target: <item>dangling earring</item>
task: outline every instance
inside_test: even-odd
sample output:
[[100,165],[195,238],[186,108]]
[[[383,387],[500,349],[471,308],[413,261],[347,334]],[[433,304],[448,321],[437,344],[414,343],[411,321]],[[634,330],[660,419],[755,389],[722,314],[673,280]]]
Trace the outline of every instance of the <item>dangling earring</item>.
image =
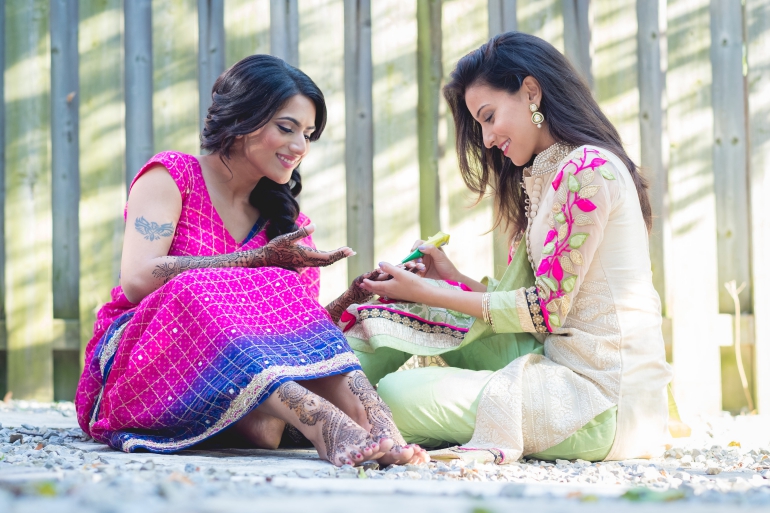
[[531,120],[533,124],[537,125],[538,128],[542,128],[542,122],[544,121],[544,117],[542,113],[538,111],[538,106],[532,102],[529,106],[529,108],[532,113]]

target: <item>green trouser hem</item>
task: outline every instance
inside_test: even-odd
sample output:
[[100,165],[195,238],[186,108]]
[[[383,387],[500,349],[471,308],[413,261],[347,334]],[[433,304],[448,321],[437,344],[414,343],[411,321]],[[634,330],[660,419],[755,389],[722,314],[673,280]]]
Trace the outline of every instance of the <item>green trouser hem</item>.
[[[379,380],[378,392],[391,409],[395,423],[408,443],[416,443],[426,447],[440,447],[448,444],[461,445],[469,442],[474,432],[478,405],[484,389],[495,373],[483,370],[476,371],[451,367],[427,367],[391,373]],[[615,438],[617,406],[613,407],[597,416],[568,438],[551,448],[526,457],[544,460],[567,459],[580,459],[588,461],[601,461],[608,455]],[[402,358],[408,358],[409,354],[391,355],[394,359],[393,366]]]
[[527,458],[552,461],[557,459],[572,460],[579,459],[587,461],[603,461],[609,453],[614,442],[616,430],[617,406],[613,406],[609,409],[598,415],[576,432],[560,443],[544,451],[528,455]]

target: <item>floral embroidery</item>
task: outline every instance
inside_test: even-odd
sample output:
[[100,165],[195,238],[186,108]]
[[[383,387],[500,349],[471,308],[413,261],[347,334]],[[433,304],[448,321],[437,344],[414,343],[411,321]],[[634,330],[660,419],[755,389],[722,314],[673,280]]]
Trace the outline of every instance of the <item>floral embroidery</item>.
[[543,257],[536,271],[540,307],[548,332],[561,326],[569,311],[571,302],[569,294],[574,290],[577,279],[577,266],[583,266],[584,258],[579,249],[589,237],[589,233],[576,231],[576,227],[594,224],[586,214],[593,211],[598,207],[590,200],[601,188],[597,185],[592,185],[597,171],[608,181],[616,178],[609,169],[602,166],[608,161],[596,150],[584,148],[582,157],[571,159],[562,166],[551,184],[555,191],[557,200],[552,210],[554,224],[546,236],[542,253]]

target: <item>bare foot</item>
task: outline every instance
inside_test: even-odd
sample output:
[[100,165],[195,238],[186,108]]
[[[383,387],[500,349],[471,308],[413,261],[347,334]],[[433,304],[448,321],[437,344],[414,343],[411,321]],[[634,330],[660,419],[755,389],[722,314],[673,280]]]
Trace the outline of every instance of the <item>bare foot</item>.
[[283,432],[286,425],[284,421],[258,410],[254,410],[245,416],[235,424],[233,429],[240,437],[244,439],[250,444],[256,447],[264,449],[277,449],[280,443]]
[[357,424],[338,408],[331,403],[294,382],[286,382],[277,389],[279,400],[298,417],[301,425],[296,426],[313,444],[321,457],[338,466],[346,464],[357,465],[381,455],[379,444],[372,439],[368,432]]
[[362,371],[354,371],[348,375],[349,388],[360,401],[364,408],[371,428],[370,433],[373,439],[380,443],[380,451],[385,454],[377,460],[383,466],[394,464],[398,465],[407,464],[427,463],[429,458],[426,452],[418,445],[408,445],[394,423],[391,410],[372,386]]

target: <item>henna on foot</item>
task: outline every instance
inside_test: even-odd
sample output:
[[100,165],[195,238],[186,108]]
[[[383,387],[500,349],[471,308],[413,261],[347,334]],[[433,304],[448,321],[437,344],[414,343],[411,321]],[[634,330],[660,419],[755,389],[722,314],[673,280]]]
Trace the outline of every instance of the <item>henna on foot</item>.
[[305,433],[314,445],[321,457],[338,466],[346,464],[358,465],[371,458],[379,452],[379,446],[364,429],[333,404],[294,382],[286,382],[277,389],[279,400],[297,416],[301,424],[312,428]]
[[372,386],[363,372],[359,370],[348,374],[348,384],[351,391],[360,401],[364,408],[368,421],[371,426],[370,434],[374,440],[380,442],[380,451],[386,453],[377,461],[382,465],[416,463],[427,463],[429,458],[426,452],[418,445],[408,445],[396,426],[390,409]]

